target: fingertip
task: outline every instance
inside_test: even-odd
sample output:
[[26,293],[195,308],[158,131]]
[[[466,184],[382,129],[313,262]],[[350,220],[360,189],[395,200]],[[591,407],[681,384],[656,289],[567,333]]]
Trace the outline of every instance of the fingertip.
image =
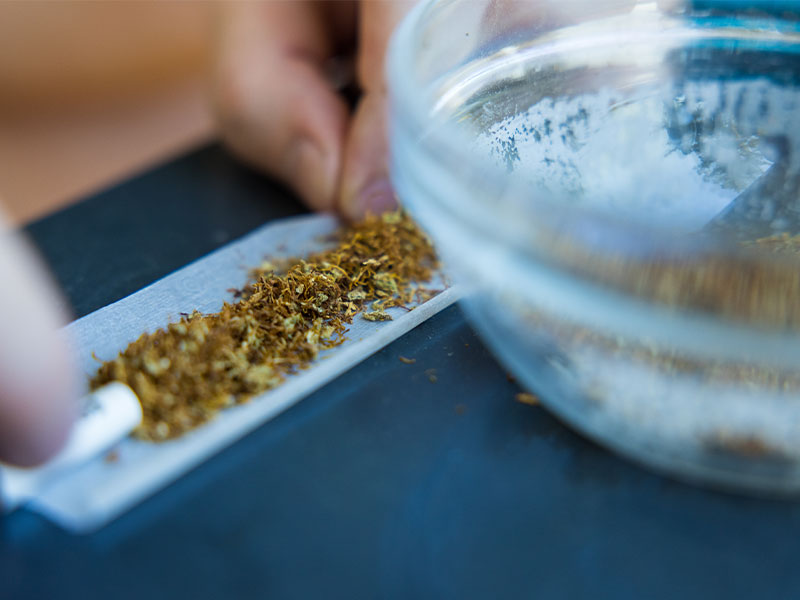
[[[47,395],[45,399],[50,409],[45,413],[36,408],[25,414],[20,414],[12,422],[6,421],[0,429],[0,461],[16,466],[26,468],[38,466],[54,456],[66,443],[77,415],[72,410],[59,410],[67,407],[68,403],[57,400],[53,395]],[[44,403],[30,397],[27,399],[40,405]]]
[[310,137],[303,136],[293,141],[286,156],[286,166],[282,169],[286,174],[286,178],[297,194],[308,207],[316,211],[328,210],[333,208],[338,179],[339,161],[337,150],[324,150],[324,145]]
[[[33,327],[25,341],[17,341],[17,357],[9,357],[8,347],[0,351],[3,362],[0,366],[0,461],[23,467],[31,467],[41,464],[53,456],[63,447],[78,416],[80,388],[76,369],[63,333],[51,328],[39,328]],[[8,334],[9,325],[0,323],[0,329]],[[43,303],[36,303],[41,310],[49,310]]]
[[362,219],[366,214],[380,214],[394,209],[397,205],[395,193],[390,181],[384,175],[379,175],[377,179],[366,182],[362,188],[347,198],[343,198],[340,207],[341,214],[348,220],[355,221]]

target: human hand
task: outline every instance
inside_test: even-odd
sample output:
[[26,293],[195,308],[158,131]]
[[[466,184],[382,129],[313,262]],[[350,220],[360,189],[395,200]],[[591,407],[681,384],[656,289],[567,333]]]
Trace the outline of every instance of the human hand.
[[20,236],[4,225],[0,217],[0,357],[0,461],[19,466],[33,466],[46,460],[62,447],[77,413],[78,388],[66,344],[56,330],[68,320],[56,303],[56,291],[28,246]]
[[[383,67],[386,45],[393,29],[414,1],[368,0],[359,2],[295,0],[286,2],[233,3],[224,5],[215,60],[215,108],[224,142],[241,158],[286,182],[313,210],[337,210],[348,219],[357,219],[367,211],[378,212],[394,207],[395,199],[387,173],[386,100]],[[353,114],[337,88],[336,57],[355,49],[355,77],[363,93]]]

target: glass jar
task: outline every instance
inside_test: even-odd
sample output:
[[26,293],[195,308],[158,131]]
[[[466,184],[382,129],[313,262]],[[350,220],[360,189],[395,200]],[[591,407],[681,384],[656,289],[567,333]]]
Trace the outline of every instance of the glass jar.
[[800,492],[800,128],[800,25],[797,2],[753,2],[746,11],[736,2],[659,2],[563,0],[429,0],[417,5],[393,36],[389,56],[391,176],[401,201],[433,238],[455,280],[466,287],[465,312],[497,356],[557,417],[609,448],[666,473],[727,488],[779,493]]

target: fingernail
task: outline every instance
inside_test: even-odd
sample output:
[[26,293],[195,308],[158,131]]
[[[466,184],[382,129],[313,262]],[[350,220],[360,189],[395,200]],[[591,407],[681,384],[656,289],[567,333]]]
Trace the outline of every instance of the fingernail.
[[368,213],[377,214],[381,214],[395,208],[397,204],[393,187],[387,178],[382,177],[365,185],[356,197],[356,208],[359,212],[359,216],[363,216]]
[[309,207],[315,210],[323,210],[328,209],[332,206],[335,183],[335,176],[326,157],[317,144],[307,138],[302,138],[295,142],[288,154],[290,174],[289,178],[293,185],[295,190]]

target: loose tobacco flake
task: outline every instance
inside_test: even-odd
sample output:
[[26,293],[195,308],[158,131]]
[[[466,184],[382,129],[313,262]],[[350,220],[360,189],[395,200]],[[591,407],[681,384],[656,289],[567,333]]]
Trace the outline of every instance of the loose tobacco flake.
[[129,384],[142,403],[143,421],[133,434],[140,439],[158,441],[175,438],[213,418],[221,409],[240,403],[281,383],[286,376],[308,367],[321,350],[342,344],[347,324],[372,301],[374,310],[364,315],[384,314],[388,307],[399,307],[436,294],[418,285],[430,279],[438,264],[431,242],[402,211],[373,216],[338,233],[336,247],[310,256],[293,264],[266,261],[251,272],[252,282],[239,291],[239,301],[225,304],[218,314],[202,314],[196,311],[155,332],[142,335],[114,359],[103,363],[89,384],[93,390],[114,380]]
[[365,320],[372,321],[388,321],[392,320],[392,316],[388,313],[383,310],[377,310],[369,312],[365,312],[362,316]]
[[520,403],[533,406],[536,406],[540,404],[539,398],[532,393],[524,392],[520,392],[515,395],[515,400]]

